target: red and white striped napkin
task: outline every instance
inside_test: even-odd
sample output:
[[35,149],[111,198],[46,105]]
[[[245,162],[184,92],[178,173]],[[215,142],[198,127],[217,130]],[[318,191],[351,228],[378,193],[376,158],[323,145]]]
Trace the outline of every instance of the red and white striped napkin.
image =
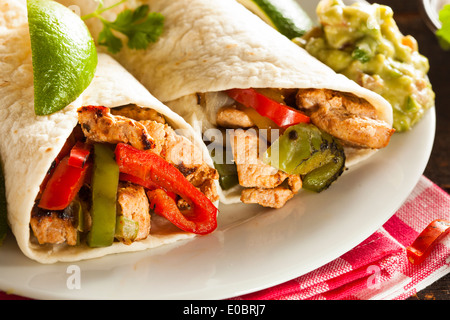
[[413,265],[407,260],[406,249],[431,222],[437,219],[450,220],[450,196],[444,191],[425,177],[422,177],[407,200],[391,219],[384,224],[381,228],[362,243],[339,258],[307,274],[287,282],[268,289],[238,297],[233,299],[290,300],[399,300],[408,298],[450,272],[450,235],[445,236],[432,251],[429,257],[421,265]]

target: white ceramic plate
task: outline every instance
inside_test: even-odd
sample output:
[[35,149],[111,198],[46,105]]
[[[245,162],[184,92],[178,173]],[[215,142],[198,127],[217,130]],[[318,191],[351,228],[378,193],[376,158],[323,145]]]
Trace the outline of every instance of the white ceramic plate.
[[[41,265],[30,260],[21,253],[11,235],[0,249],[0,289],[7,292],[38,299],[225,299],[252,292],[279,284],[309,272],[337,258],[370,236],[392,216],[411,192],[424,171],[432,149],[435,130],[435,110],[431,109],[413,131],[395,135],[387,148],[379,152],[367,161],[348,171],[327,192],[316,194],[303,192],[280,210],[261,209],[257,206],[240,205],[222,206],[218,230],[210,235],[143,252],[114,255],[98,259],[68,264]],[[308,0],[305,7],[311,15],[314,7]]]

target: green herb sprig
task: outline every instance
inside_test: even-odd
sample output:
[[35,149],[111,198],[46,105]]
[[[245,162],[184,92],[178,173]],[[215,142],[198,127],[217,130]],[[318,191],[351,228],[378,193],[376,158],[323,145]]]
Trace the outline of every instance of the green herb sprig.
[[127,46],[131,49],[140,50],[146,49],[150,43],[156,42],[162,34],[164,26],[164,16],[159,13],[149,11],[149,5],[141,5],[134,10],[126,9],[118,14],[115,21],[111,22],[101,16],[102,13],[115,7],[127,1],[123,0],[107,8],[103,8],[103,2],[101,1],[98,8],[92,13],[82,17],[83,21],[92,18],[97,18],[103,23],[103,29],[100,33],[98,39],[98,44],[107,47],[109,52],[114,54],[119,52],[123,47],[122,40],[114,34],[114,30],[124,35],[128,38]]

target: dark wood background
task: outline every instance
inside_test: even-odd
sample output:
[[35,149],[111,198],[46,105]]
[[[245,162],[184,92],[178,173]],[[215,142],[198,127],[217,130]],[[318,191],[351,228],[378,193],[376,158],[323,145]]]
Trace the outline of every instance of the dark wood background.
[[[430,71],[429,76],[436,95],[436,114],[437,122],[436,137],[431,157],[424,174],[427,177],[447,192],[450,192],[450,52],[443,51],[440,47],[433,32],[428,27],[421,8],[421,4],[420,0],[382,0],[374,1],[372,0],[368,2],[389,5],[394,11],[396,21],[401,31],[406,35],[411,35],[415,37],[419,44],[419,51],[424,55],[429,58],[430,64]],[[450,300],[450,274],[447,275],[409,299],[410,300]]]

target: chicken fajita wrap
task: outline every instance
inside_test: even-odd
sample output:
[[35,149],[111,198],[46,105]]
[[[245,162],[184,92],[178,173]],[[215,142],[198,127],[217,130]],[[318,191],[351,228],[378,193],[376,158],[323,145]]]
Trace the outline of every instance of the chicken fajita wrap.
[[[117,53],[110,53],[156,97],[189,122],[208,146],[220,176],[220,194],[222,202],[256,204],[272,208],[280,208],[303,188],[316,192],[325,190],[348,168],[388,145],[394,131],[391,105],[379,95],[338,74],[262,21],[235,1],[207,0],[131,0],[103,13],[103,19],[114,22],[118,13],[127,8],[132,10],[146,4],[150,11],[160,13],[164,18],[164,30],[159,40],[144,50],[135,51],[125,46]],[[60,0],[64,5],[76,5],[84,16],[96,11],[97,2],[89,0]],[[96,42],[103,43],[102,20],[93,18],[85,20]],[[118,2],[107,0],[104,7]]]
[[203,142],[199,140],[188,123],[155,98],[136,80],[110,56],[99,54],[95,77],[82,96],[62,110],[47,116],[37,116],[34,111],[32,58],[26,8],[14,0],[5,0],[0,3],[0,31],[2,42],[0,49],[0,153],[5,177],[8,223],[22,252],[28,257],[42,263],[53,263],[59,261],[75,261],[103,256],[109,254],[142,250],[213,232],[217,225],[218,201],[218,174]]

